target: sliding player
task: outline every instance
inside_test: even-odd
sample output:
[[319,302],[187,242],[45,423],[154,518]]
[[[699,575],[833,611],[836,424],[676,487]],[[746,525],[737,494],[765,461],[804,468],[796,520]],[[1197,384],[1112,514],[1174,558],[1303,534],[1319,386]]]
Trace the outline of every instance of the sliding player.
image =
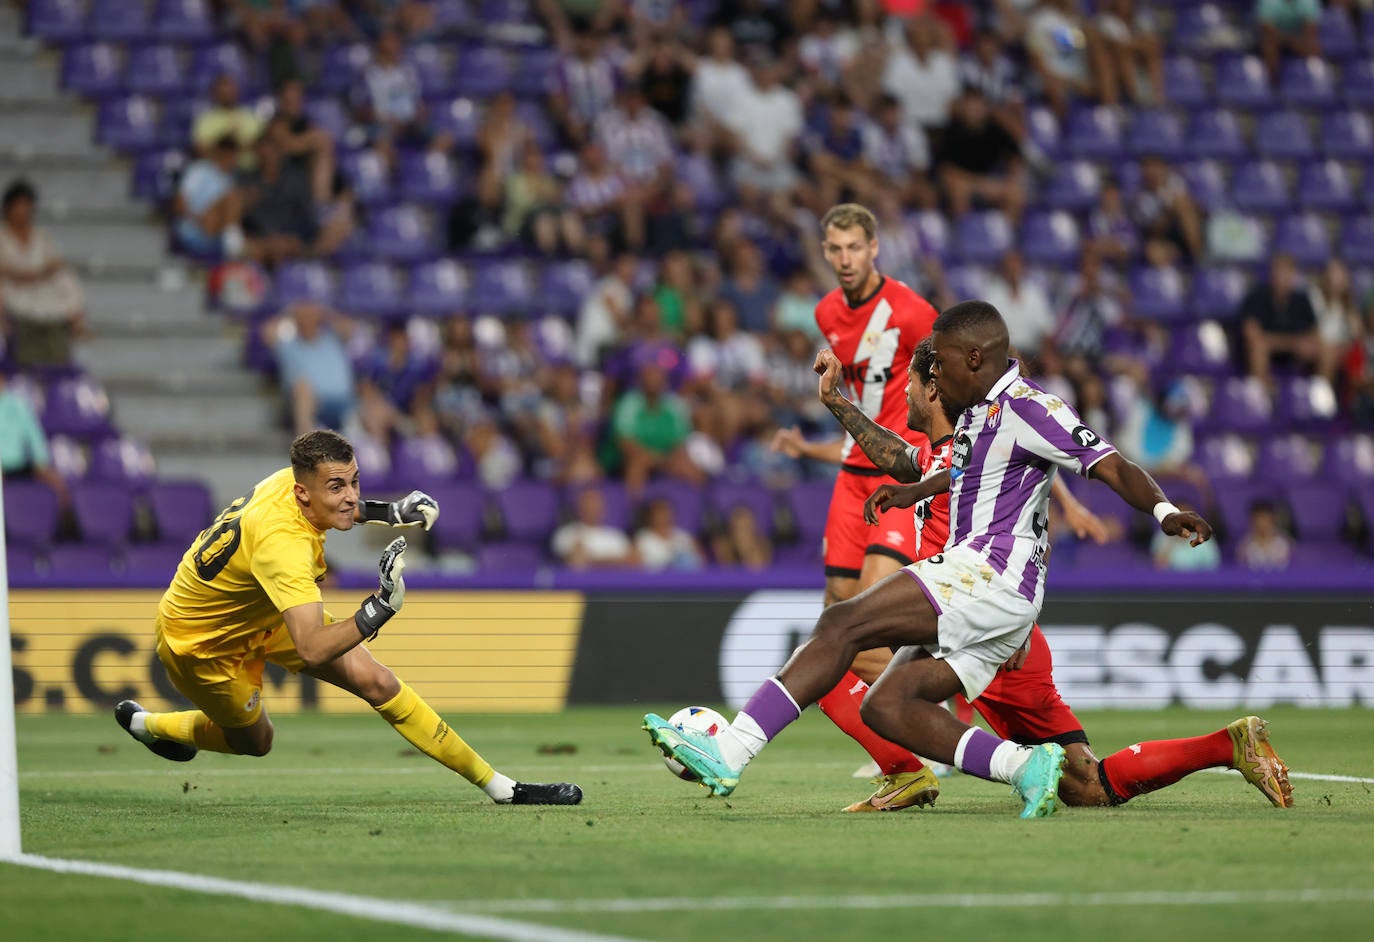
[[576,784],[521,784],[495,770],[428,705],[364,647],[403,606],[406,540],[401,536],[388,545],[379,560],[380,586],[349,619],[336,620],[324,610],[319,585],[325,573],[324,545],[329,529],[349,530],[358,522],[430,529],[440,513],[435,499],[417,491],[394,503],[361,500],[358,469],[350,443],[334,431],[319,430],[300,435],[291,446],[291,466],[269,476],[221,513],[184,556],[160,604],[156,622],[158,655],[175,687],[199,709],[152,714],[130,699],[114,708],[119,725],[158,756],[174,761],[189,761],[201,750],[262,757],[272,749],[273,727],[262,700],[262,674],[267,661],[322,679],[363,699],[417,749],[456,772],[501,804],[578,804],[583,794]]

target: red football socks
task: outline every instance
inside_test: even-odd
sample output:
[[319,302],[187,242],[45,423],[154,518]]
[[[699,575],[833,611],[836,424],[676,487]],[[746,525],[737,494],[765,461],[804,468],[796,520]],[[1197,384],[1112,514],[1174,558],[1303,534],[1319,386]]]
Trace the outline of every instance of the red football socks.
[[1169,786],[1193,772],[1210,767],[1230,767],[1233,760],[1233,743],[1226,728],[1210,734],[1192,738],[1145,742],[1131,746],[1101,760],[1103,774],[1112,791],[1122,801]]
[[877,764],[884,775],[919,771],[924,764],[910,751],[883,738],[866,726],[860,716],[860,706],[869,685],[852,672],[847,672],[834,689],[820,699],[819,704],[823,712],[844,732],[861,745]]

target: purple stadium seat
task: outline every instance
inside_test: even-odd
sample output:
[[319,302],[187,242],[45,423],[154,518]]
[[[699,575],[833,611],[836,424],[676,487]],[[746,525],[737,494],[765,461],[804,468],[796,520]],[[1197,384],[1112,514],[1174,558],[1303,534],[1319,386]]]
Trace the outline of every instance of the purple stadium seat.
[[123,576],[132,584],[166,585],[170,582],[185,553],[190,541],[186,543],[160,543],[127,546],[122,555]]
[[1322,56],[1341,63],[1358,55],[1360,51],[1360,41],[1354,25],[1345,10],[1329,7],[1323,10],[1323,15],[1319,27],[1319,43]]
[[491,46],[462,47],[458,52],[453,84],[458,94],[480,99],[490,98],[499,92],[508,89],[512,83],[512,70],[509,58],[502,49]]
[[1080,236],[1078,224],[1071,214],[1062,211],[1032,213],[1027,216],[1022,227],[1020,243],[1023,247],[1026,260],[1032,263],[1061,267],[1066,267],[1073,263],[1080,251]]
[[1370,552],[1374,552],[1374,486],[1367,484],[1356,489],[1354,495],[1365,524],[1368,536],[1366,546]]
[[[1088,509],[1105,520],[1115,520],[1119,525],[1123,533],[1129,534],[1137,524],[1135,512],[1127,505],[1108,487],[1098,482],[1087,482],[1087,486],[1079,489],[1075,493]],[[1093,547],[1095,552],[1100,547]]]
[[590,294],[594,279],[593,271],[587,262],[579,260],[564,262],[557,262],[545,265],[542,270],[539,284],[538,295],[546,310],[563,317],[571,317],[577,313],[584,298]]
[[85,475],[89,466],[89,458],[85,448],[79,440],[67,435],[49,433],[49,449],[53,467],[62,477],[69,480],[79,478]]
[[432,122],[436,130],[446,132],[452,136],[457,147],[466,150],[471,150],[476,147],[477,136],[483,117],[484,110],[481,104],[467,97],[459,97],[447,103],[437,104],[432,113]]
[[1350,488],[1374,486],[1374,435],[1362,433],[1351,433],[1334,438],[1328,442],[1323,467],[1324,473]]
[[427,213],[413,206],[406,205],[382,210],[374,214],[368,229],[368,241],[372,252],[377,256],[397,263],[416,263],[430,260],[439,254],[440,250],[434,233],[432,220]]
[[557,492],[553,486],[542,482],[525,481],[513,483],[506,488],[489,495],[495,502],[504,523],[504,542],[516,542],[546,544],[560,522],[559,515],[560,504]]
[[380,262],[363,262],[346,268],[342,271],[339,289],[339,304],[352,314],[390,319],[401,316],[404,312],[403,297],[400,276],[391,266]]
[[1262,478],[1266,480],[1309,481],[1315,478],[1321,470],[1322,449],[1318,442],[1308,437],[1295,433],[1282,433],[1263,436],[1259,442],[1256,463]]
[[191,89],[203,95],[221,74],[233,75],[242,96],[257,91],[252,65],[241,48],[234,43],[220,43],[199,47],[194,51],[189,72]]
[[1283,492],[1291,513],[1294,528],[1300,540],[1335,543],[1340,540],[1344,529],[1350,496],[1346,490],[1332,486],[1329,482],[1311,480],[1307,481],[1287,481],[1283,483]]
[[450,204],[459,196],[459,181],[451,158],[443,154],[428,151],[423,153],[405,154],[400,161],[398,190],[401,198],[407,201],[430,204]]
[[550,560],[547,553],[541,544],[509,542],[496,544],[485,544],[477,547],[475,557],[479,573],[483,575],[517,576],[536,571],[550,564]]
[[1323,59],[1322,58],[1290,59],[1282,64],[1278,83],[1280,95],[1287,104],[1303,108],[1325,108],[1334,105],[1338,99],[1331,69]]
[[215,28],[207,0],[157,0],[153,19],[156,35],[162,39],[181,43],[206,41],[214,37]]
[[1032,106],[1027,109],[1027,131],[1030,141],[1049,158],[1059,160],[1064,150],[1063,136],[1059,119],[1050,108],[1042,106]]
[[1214,320],[1204,320],[1197,323],[1175,326],[1171,332],[1171,350],[1168,361],[1170,367],[1183,374],[1222,376],[1230,375],[1234,367],[1231,347],[1225,329]]
[[140,153],[135,159],[133,175],[132,192],[136,198],[160,204],[168,202],[175,194],[177,178],[187,162],[185,152],[179,149],[167,148]]
[[762,484],[715,484],[710,488],[708,496],[717,527],[723,527],[730,514],[737,508],[742,506],[748,508],[753,515],[759,531],[763,534],[771,536],[775,530],[774,495]]
[[476,312],[502,315],[527,314],[536,303],[533,280],[526,266],[518,261],[478,261],[475,265],[471,303]]
[[344,153],[341,158],[341,170],[359,202],[367,206],[391,206],[395,200],[390,174],[385,161],[379,152],[371,149]]
[[1249,281],[1245,272],[1237,268],[1204,268],[1195,270],[1190,299],[1190,305],[1199,317],[1225,321],[1233,319],[1237,316],[1240,303],[1248,289]]
[[113,546],[101,544],[59,544],[51,548],[47,554],[46,565],[48,577],[71,581],[78,581],[84,578],[95,578],[108,577],[121,569],[121,552]]
[[1167,158],[1176,158],[1185,152],[1187,143],[1184,136],[1183,123],[1175,113],[1161,109],[1144,109],[1137,112],[1131,122],[1127,136],[1127,145],[1130,153],[1138,156],[1156,155]]
[[[1374,107],[1374,59],[1357,59],[1347,63],[1342,70],[1342,82],[1341,97],[1349,107],[1368,108]],[[1374,45],[1369,45],[1367,51],[1374,51]],[[1374,19],[1366,17],[1366,22],[1374,22]]]
[[1269,394],[1260,380],[1254,377],[1232,377],[1219,381],[1215,389],[1210,422],[1211,429],[1245,432],[1259,432],[1269,427],[1273,421],[1273,404]]
[[277,306],[282,307],[299,300],[312,300],[327,304],[332,303],[334,298],[334,286],[329,270],[320,262],[286,262],[278,270],[273,288],[273,293]]
[[336,146],[343,141],[351,125],[350,119],[341,102],[336,98],[317,98],[307,101],[305,108],[306,114],[312,124],[330,134],[336,142]]
[[154,481],[147,489],[147,494],[160,540],[164,543],[180,544],[183,548],[210,523],[216,513],[209,490],[204,484],[198,481],[164,481]]
[[1075,111],[1070,115],[1066,136],[1066,143],[1069,151],[1080,158],[1103,160],[1114,160],[1123,153],[1123,131],[1117,110],[1104,106],[1092,106]]
[[1216,92],[1219,103],[1225,106],[1257,111],[1269,107],[1275,102],[1264,63],[1255,55],[1245,55],[1225,58],[1218,65],[1216,75]]
[[86,8],[82,0],[30,0],[27,4],[27,30],[29,35],[49,43],[65,44],[83,40],[88,37]]
[[447,316],[463,311],[468,305],[470,280],[467,270],[450,258],[416,266],[411,272],[407,305],[414,314],[425,316]]
[[955,245],[958,256],[967,262],[978,264],[988,264],[996,262],[1014,243],[1013,231],[1005,215],[997,210],[969,211],[957,220],[955,232]]
[[1343,222],[1340,241],[1341,255],[1347,263],[1354,265],[1374,266],[1374,216],[1363,215],[1356,217],[1348,218]]
[[461,32],[472,28],[475,24],[475,12],[472,8],[469,0],[436,0],[429,5],[434,9],[435,23],[436,30],[443,33]]
[[556,69],[562,55],[554,48],[534,48],[523,50],[517,53],[518,58],[514,65],[511,89],[516,95],[530,99],[544,99],[554,88]]
[[161,96],[170,95],[180,91],[187,83],[181,53],[176,47],[169,45],[141,45],[130,48],[126,80],[130,92]]
[[1272,502],[1281,514],[1284,501],[1279,481],[1243,482],[1229,482],[1225,487],[1213,488],[1218,519],[1211,522],[1223,527],[1228,545],[1233,545],[1247,532],[1250,508],[1258,499]]
[[1236,114],[1223,108],[1195,113],[1190,123],[1188,133],[1188,146],[1195,156],[1235,160],[1248,155],[1249,149]]
[[1263,157],[1277,159],[1295,159],[1312,157],[1316,152],[1306,117],[1297,111],[1284,110],[1261,115],[1257,123],[1254,140],[1257,152]]
[[118,151],[129,153],[152,149],[161,143],[158,108],[154,101],[144,96],[130,96],[123,98],[112,99],[101,103],[98,114],[96,136],[97,141]]
[[106,41],[123,42],[138,42],[150,40],[154,36],[147,4],[128,0],[91,0],[88,21],[91,34],[94,38]]
[[906,220],[909,228],[916,236],[920,253],[944,260],[950,257],[952,235],[947,217],[937,210],[920,210],[907,216]]
[[1177,322],[1188,318],[1188,308],[1185,302],[1186,285],[1183,275],[1177,268],[1167,267],[1144,266],[1133,270],[1130,277],[1130,289],[1133,299],[1133,307],[1136,314],[1142,317],[1165,322]]
[[1253,451],[1240,436],[1232,434],[1220,434],[1210,433],[1196,444],[1193,460],[1213,484],[1229,487],[1235,482],[1249,480],[1255,468],[1255,456]]
[[325,94],[336,95],[348,92],[354,87],[363,69],[370,60],[370,51],[363,42],[332,46],[325,53],[312,91]]
[[978,298],[983,295],[983,287],[986,283],[989,276],[988,270],[984,266],[967,265],[951,266],[946,272],[946,278],[950,291],[956,299],[965,299]]
[[116,46],[103,42],[68,47],[63,54],[61,74],[61,85],[66,90],[81,95],[98,99],[113,97],[122,93],[124,89],[124,64],[122,55]]
[[127,437],[120,436],[104,438],[92,447],[90,467],[87,476],[90,480],[131,484],[141,484],[152,480],[155,472],[155,463],[150,450],[142,443]]
[[1374,127],[1365,111],[1349,110],[1329,113],[1322,121],[1321,134],[1321,148],[1326,157],[1334,159],[1364,159],[1374,152]]
[[77,522],[84,542],[121,546],[129,541],[132,533],[135,516],[135,510],[131,492],[125,488],[111,487],[108,483],[86,482],[77,482],[71,486],[71,499]]
[[3,501],[6,539],[10,546],[20,545],[32,548],[42,548],[48,546],[56,539],[59,520],[59,508],[56,494],[46,485],[36,481],[12,479],[3,482]]
[[1223,207],[1229,199],[1225,172],[1218,160],[1204,159],[1191,161],[1181,165],[1179,169],[1195,202],[1202,208],[1209,212]]
[[405,54],[405,60],[414,70],[419,80],[423,96],[427,99],[451,97],[454,92],[453,83],[450,78],[450,67],[440,47],[431,43],[423,43],[410,47]]
[[531,23],[534,19],[534,4],[529,0],[481,0],[478,17],[481,22],[489,24],[508,24]]
[[1199,51],[1210,49],[1214,35],[1230,29],[1226,17],[1217,3],[1185,3],[1178,9],[1172,32],[1173,41],[1181,48]]
[[701,487],[681,481],[666,478],[652,481],[647,485],[641,506],[652,500],[659,499],[667,499],[673,505],[678,526],[697,537],[704,531],[705,515],[705,498]]
[[802,482],[789,487],[782,494],[784,504],[790,512],[799,543],[812,548],[823,538],[826,526],[827,512],[834,486],[833,482],[824,480]]
[[1280,418],[1293,427],[1314,428],[1329,424],[1336,418],[1339,410],[1339,401],[1330,383],[1325,378],[1314,376],[1288,376],[1279,378],[1277,392],[1277,410]]
[[1257,160],[1244,163],[1237,168],[1232,179],[1232,200],[1238,208],[1247,212],[1278,212],[1288,209],[1291,204],[1288,181],[1277,163],[1266,160]]
[[1192,109],[1205,107],[1211,103],[1212,96],[1206,79],[1196,58],[1182,56],[1171,56],[1164,61],[1164,99],[1171,104]]
[[1360,201],[1354,190],[1345,166],[1336,160],[1313,161],[1303,166],[1298,181],[1298,201],[1305,209],[1321,212],[1346,212],[1358,208]]
[[93,437],[106,433],[109,429],[109,400],[103,388],[93,380],[83,377],[61,379],[48,388],[42,420],[43,427],[49,435],[66,435],[74,437]]
[[458,550],[469,551],[476,547],[483,531],[484,496],[476,484],[454,482],[431,486],[428,491],[440,504],[442,511],[431,532],[435,547],[437,551]]
[[1071,160],[1056,163],[1045,191],[1045,202],[1051,208],[1077,212],[1085,211],[1096,205],[1101,187],[1101,176],[1096,164],[1081,160]]
[[400,439],[393,453],[392,467],[398,473],[431,481],[453,480],[458,477],[460,470],[459,456],[450,443],[438,436],[411,436]]
[[1333,253],[1325,223],[1320,217],[1309,213],[1301,213],[1282,217],[1278,222],[1273,247],[1275,251],[1291,254],[1300,266],[1318,266],[1324,263]]
[[47,562],[45,556],[35,549],[10,542],[6,545],[5,560],[9,584],[12,588],[28,586],[41,580],[47,574]]

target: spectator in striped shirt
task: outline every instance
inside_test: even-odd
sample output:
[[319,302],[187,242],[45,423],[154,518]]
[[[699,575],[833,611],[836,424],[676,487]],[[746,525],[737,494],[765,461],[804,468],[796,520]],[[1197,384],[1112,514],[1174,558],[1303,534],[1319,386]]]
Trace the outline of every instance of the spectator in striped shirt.
[[547,104],[567,144],[577,147],[585,143],[597,118],[613,106],[619,77],[617,65],[609,52],[601,34],[588,30],[574,34],[571,50],[565,54],[557,69],[557,85]]
[[565,195],[567,204],[580,213],[587,231],[607,238],[625,247],[640,248],[644,243],[645,228],[642,204],[637,193],[610,164],[601,145],[591,142],[581,148],[578,171],[569,182]]
[[626,181],[641,189],[640,197],[645,197],[664,186],[671,178],[675,158],[669,126],[663,115],[648,106],[642,90],[631,85],[618,93],[616,107],[603,113],[595,122],[593,134],[614,167]]

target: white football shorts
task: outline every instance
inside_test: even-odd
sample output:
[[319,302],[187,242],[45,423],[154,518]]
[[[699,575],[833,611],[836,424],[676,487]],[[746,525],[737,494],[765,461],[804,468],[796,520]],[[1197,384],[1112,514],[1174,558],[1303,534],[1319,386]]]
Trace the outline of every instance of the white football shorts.
[[980,696],[994,678],[998,670],[1025,642],[1039,615],[1037,608],[975,552],[962,547],[954,548],[903,567],[924,590],[938,616],[938,644],[924,645],[930,654],[947,662],[962,682],[965,695],[970,701]]

